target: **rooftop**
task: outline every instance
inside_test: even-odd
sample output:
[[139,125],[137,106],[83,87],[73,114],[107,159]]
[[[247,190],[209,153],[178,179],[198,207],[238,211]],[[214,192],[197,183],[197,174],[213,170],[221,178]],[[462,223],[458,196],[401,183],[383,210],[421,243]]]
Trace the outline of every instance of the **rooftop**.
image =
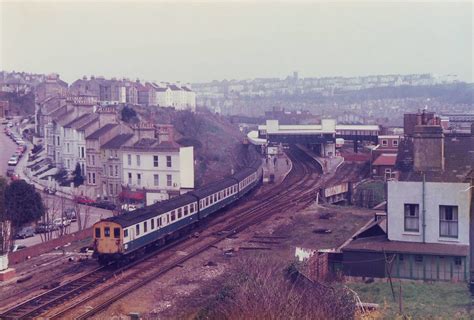
[[118,149],[133,137],[133,134],[131,133],[127,134],[120,134],[110,140],[106,143],[102,145],[102,148],[107,149]]
[[110,123],[112,124],[107,124],[104,126],[100,128],[85,138],[90,139],[97,139],[103,135],[104,134],[116,127],[119,124]]
[[439,255],[452,256],[467,256],[469,253],[469,246],[465,245],[430,243],[413,242],[397,241],[389,241],[384,234],[379,236],[375,236],[357,239],[352,241],[341,249],[343,251],[375,252],[402,253],[411,253]]
[[395,153],[383,153],[374,161],[372,165],[375,166],[394,166],[396,163],[397,158],[397,154]]
[[143,139],[138,140],[133,146],[126,147],[127,150],[132,150],[153,151],[179,151],[179,144],[176,143],[171,141],[164,141],[160,143],[158,139],[143,138]]

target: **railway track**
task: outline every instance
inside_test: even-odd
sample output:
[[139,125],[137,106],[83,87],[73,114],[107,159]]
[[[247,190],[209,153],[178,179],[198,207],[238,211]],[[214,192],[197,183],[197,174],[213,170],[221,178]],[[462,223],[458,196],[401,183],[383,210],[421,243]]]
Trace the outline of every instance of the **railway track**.
[[[4,319],[12,319],[31,318],[39,315],[43,315],[50,310],[56,308],[61,309],[53,314],[48,315],[49,318],[56,319],[63,318],[69,313],[82,305],[98,300],[91,309],[79,316],[73,318],[85,319],[99,312],[116,301],[192,258],[209,249],[228,237],[233,236],[253,225],[257,224],[272,214],[286,210],[297,210],[311,203],[314,198],[314,190],[310,187],[316,187],[318,183],[312,174],[315,170],[320,170],[315,162],[308,162],[309,157],[302,152],[293,150],[290,156],[293,163],[292,171],[286,178],[283,183],[276,188],[259,195],[264,201],[252,208],[239,210],[233,215],[227,218],[227,224],[218,231],[195,240],[190,246],[195,246],[189,254],[183,257],[176,258],[163,265],[161,261],[169,259],[161,259],[155,258],[159,252],[164,252],[172,246],[177,246],[176,241],[124,267],[116,269],[112,266],[99,268],[90,273],[62,285],[24,302],[4,312],[0,317]],[[119,276],[125,271],[134,268],[126,277]],[[65,302],[74,299],[73,304]],[[93,290],[92,294],[83,294]],[[184,238],[179,243],[190,239]]]

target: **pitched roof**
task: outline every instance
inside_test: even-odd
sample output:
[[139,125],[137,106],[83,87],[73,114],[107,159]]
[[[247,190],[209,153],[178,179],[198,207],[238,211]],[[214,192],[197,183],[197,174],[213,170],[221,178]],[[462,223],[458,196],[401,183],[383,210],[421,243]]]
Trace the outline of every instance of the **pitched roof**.
[[100,128],[85,138],[87,139],[97,139],[109,131],[117,126],[119,124],[112,123],[111,124],[107,124],[104,126]]
[[450,244],[430,243],[412,242],[396,241],[391,241],[386,238],[386,236],[375,236],[373,237],[360,238],[352,241],[341,249],[343,251],[376,252],[399,253],[432,254],[431,255],[462,256],[467,256],[469,253],[469,246],[467,245]]
[[383,153],[374,161],[372,165],[375,166],[393,166],[396,164],[397,154],[395,153],[392,154],[388,153]]
[[63,125],[64,128],[71,128],[76,124],[84,120],[84,119],[89,117],[89,114],[84,114],[79,117]]
[[129,133],[130,134],[120,134],[110,140],[106,143],[102,145],[102,148],[107,149],[118,149],[130,139],[133,137],[133,134]]
[[164,88],[162,88],[160,87],[155,90],[158,92],[164,92],[168,90],[169,88],[168,87]]
[[175,85],[169,85],[168,87],[173,91],[181,91],[182,89]]
[[173,141],[164,141],[160,143],[158,139],[143,138],[139,140],[132,146],[126,147],[124,149],[131,150],[156,151],[178,151],[180,146],[180,145]]

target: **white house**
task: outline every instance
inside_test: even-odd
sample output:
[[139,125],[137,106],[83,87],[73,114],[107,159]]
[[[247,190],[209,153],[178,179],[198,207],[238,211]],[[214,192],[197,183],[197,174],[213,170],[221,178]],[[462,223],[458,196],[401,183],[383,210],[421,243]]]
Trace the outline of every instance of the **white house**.
[[150,205],[156,202],[165,200],[180,194],[180,188],[192,189],[194,186],[194,167],[192,147],[183,148],[173,142],[168,141],[159,143],[157,139],[141,139],[132,146],[122,148],[122,180],[123,188],[135,192],[137,191],[145,194],[146,205]]
[[469,230],[470,200],[469,183],[441,182],[399,181],[388,181],[388,240],[427,243],[435,243],[469,245]]
[[156,96],[157,102],[156,104],[161,107],[170,107],[173,105],[171,88],[170,90],[169,86],[164,88],[157,88],[156,91]]

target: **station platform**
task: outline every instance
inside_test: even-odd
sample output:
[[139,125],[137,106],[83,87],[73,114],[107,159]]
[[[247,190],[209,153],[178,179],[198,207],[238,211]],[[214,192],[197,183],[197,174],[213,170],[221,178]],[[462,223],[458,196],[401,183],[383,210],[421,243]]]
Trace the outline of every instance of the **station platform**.
[[325,158],[321,157],[317,155],[311,150],[307,148],[303,145],[301,144],[297,144],[296,146],[307,154],[314,159],[321,165],[323,172],[323,174],[330,174],[335,173],[338,167],[344,162],[344,158],[340,156],[336,156]]
[[280,184],[292,168],[292,163],[287,156],[283,153],[272,156],[268,156],[264,161],[263,170],[263,178],[265,183],[273,183]]

